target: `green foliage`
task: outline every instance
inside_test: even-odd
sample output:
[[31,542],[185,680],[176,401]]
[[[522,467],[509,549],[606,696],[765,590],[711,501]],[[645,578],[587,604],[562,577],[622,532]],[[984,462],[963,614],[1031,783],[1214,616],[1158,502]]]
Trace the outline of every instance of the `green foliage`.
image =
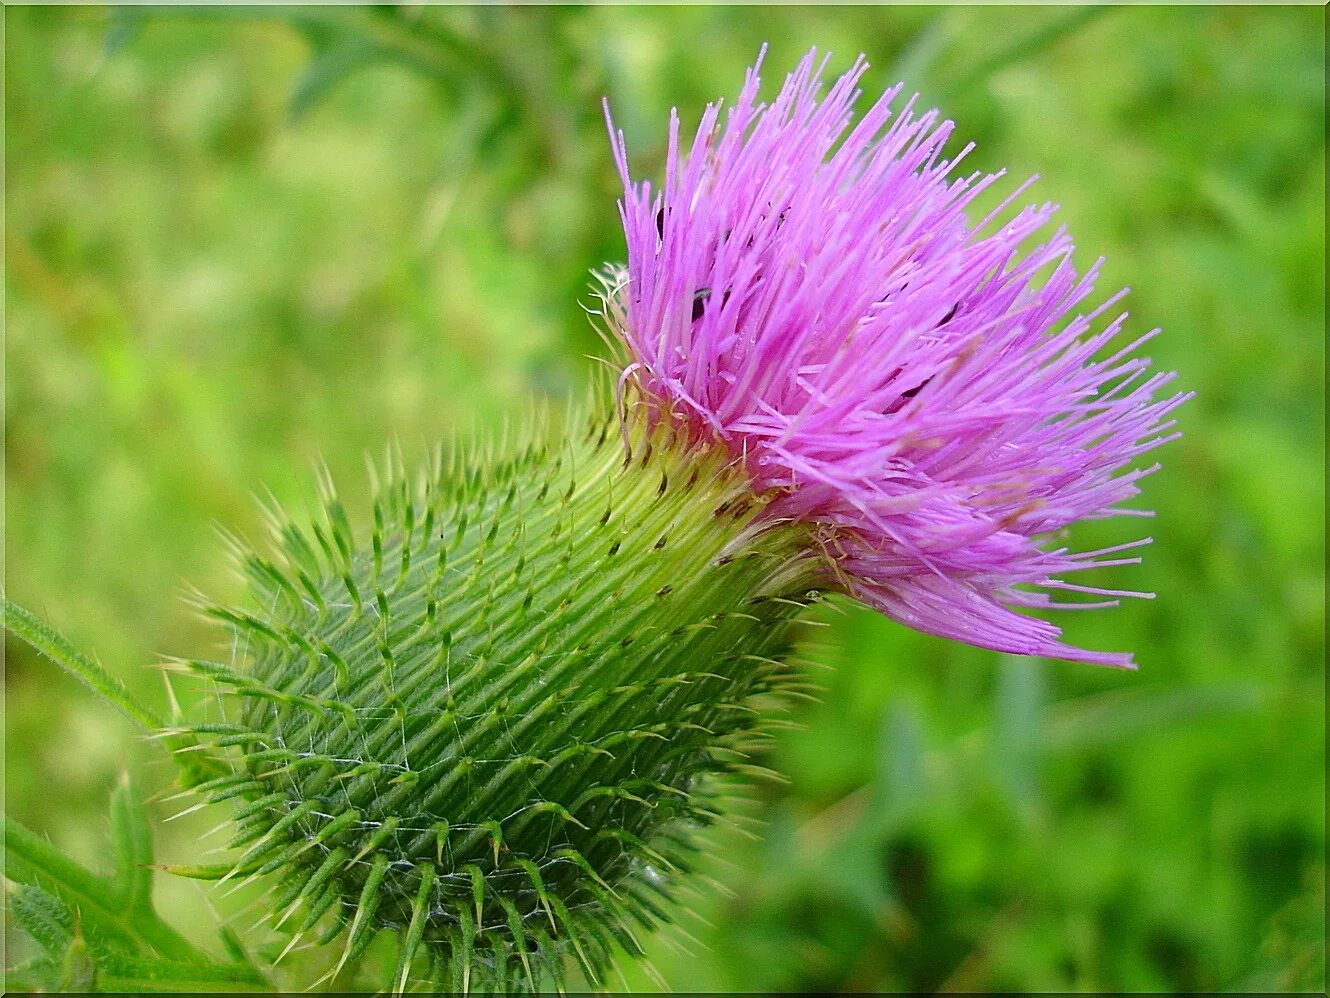
[[11,918],[41,947],[42,955],[5,972],[8,989],[71,992],[149,992],[232,991],[264,988],[266,981],[249,963],[216,961],[192,945],[158,917],[152,901],[153,860],[150,827],[127,775],[111,795],[111,872],[105,876],[92,873],[66,857],[23,826],[6,817],[4,862],[7,908]]
[[[976,139],[975,166],[1043,175],[1034,195],[1060,201],[1085,263],[1106,254],[1105,290],[1130,283],[1134,330],[1164,325],[1155,360],[1199,393],[1145,491],[1157,543],[1111,583],[1158,592],[1157,600],[1065,621],[1078,643],[1137,651],[1138,676],[1041,663],[1024,676],[995,656],[913,634],[854,607],[824,605],[802,637],[827,691],[764,756],[792,782],[760,791],[758,839],[720,830],[699,865],[725,887],[694,898],[696,949],[676,952],[672,930],[645,944],[662,978],[682,990],[1254,990],[1324,987],[1324,12],[1311,8],[1117,6],[1094,15],[1049,8],[776,8],[420,8],[184,11],[6,8],[7,325],[6,524],[9,592],[100,658],[140,703],[158,701],[160,677],[138,667],[172,651],[228,659],[215,625],[182,613],[175,593],[184,579],[221,598],[240,596],[208,525],[253,526],[251,490],[264,483],[288,506],[307,493],[310,460],[324,456],[356,509],[367,506],[359,458],[396,434],[414,451],[472,427],[485,437],[532,399],[576,396],[601,348],[576,306],[591,267],[623,256],[598,100],[608,94],[646,173],[661,158],[666,114],[731,92],[761,41],[776,72],[817,42],[841,65],[866,50],[874,88],[904,77]],[[7,647],[8,812],[87,863],[102,850],[104,802],[120,768],[151,750],[74,684],[52,684],[47,663],[18,642]],[[160,827],[161,853],[179,865],[214,866],[202,835],[227,813],[211,807]],[[158,877],[159,907],[176,926],[212,924],[199,895]],[[428,37],[446,79],[381,50]],[[1086,548],[1123,540],[1123,525],[1082,525],[1071,540]],[[253,901],[229,884],[208,897],[230,919]],[[313,957],[296,946],[280,965],[303,987]],[[630,985],[653,986],[644,969],[625,966]],[[471,59],[501,63],[502,85]]]

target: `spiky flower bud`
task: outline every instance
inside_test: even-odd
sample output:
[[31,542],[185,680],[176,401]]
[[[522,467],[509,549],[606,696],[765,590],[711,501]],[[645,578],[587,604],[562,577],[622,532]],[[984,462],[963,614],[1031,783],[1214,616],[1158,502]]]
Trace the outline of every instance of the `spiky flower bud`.
[[807,602],[814,562],[801,525],[755,526],[765,502],[721,452],[699,453],[639,423],[625,446],[618,426],[602,419],[577,439],[536,443],[499,461],[435,470],[416,483],[392,470],[374,500],[372,534],[356,539],[336,495],[325,485],[321,512],[307,530],[278,516],[281,559],[242,556],[263,610],[214,609],[234,630],[247,667],[190,662],[222,686],[236,705],[226,722],[198,729],[217,745],[239,748],[236,773],[202,788],[216,800],[239,797],[236,869],[277,878],[276,909],[302,910],[294,928],[308,931],[324,917],[354,957],[381,927],[404,932],[397,985],[404,986],[416,951],[430,957],[415,972],[452,989],[507,990],[557,979],[568,957],[596,982],[615,947],[638,951],[633,927],[655,921],[674,872],[687,866],[692,829],[713,819],[716,774],[745,770],[745,747],[769,711],[762,702],[795,682],[781,659],[788,623]]
[[380,928],[400,933],[399,989],[416,976],[447,988],[506,990],[556,983],[570,961],[597,983],[616,948],[639,951],[632,925],[657,922],[696,836],[715,815],[720,775],[745,769],[745,749],[794,677],[782,662],[790,623],[817,591],[842,591],[912,626],[996,649],[1128,665],[1128,656],[1083,651],[1060,642],[1057,627],[1013,610],[1050,603],[1025,587],[1114,593],[1057,579],[1057,575],[1124,561],[1048,545],[1048,538],[1077,519],[1113,514],[1148,470],[1126,466],[1169,437],[1166,417],[1185,397],[1153,397],[1170,380],[1124,350],[1099,358],[1122,318],[1093,333],[1096,315],[1067,317],[1094,282],[1073,272],[1062,232],[1021,258],[1020,248],[1053,209],[1029,208],[989,235],[966,220],[966,205],[996,177],[949,180],[960,158],[938,158],[951,126],[905,112],[888,127],[890,93],[847,135],[860,62],[821,99],[820,71],[810,53],[769,108],[758,105],[755,70],[723,129],[713,106],[686,155],[674,127],[663,193],[632,185],[620,136],[629,266],[611,277],[605,316],[625,352],[615,415],[574,438],[544,437],[486,462],[436,469],[414,483],[394,467],[377,493],[369,536],[357,536],[326,481],[321,514],[304,530],[277,514],[280,559],[242,553],[261,610],[216,609],[235,631],[243,665],[190,663],[226,689],[227,719],[195,730],[236,755],[236,771],[203,787],[216,800],[239,798],[236,872],[273,878],[276,908],[305,932],[322,921],[354,957]]

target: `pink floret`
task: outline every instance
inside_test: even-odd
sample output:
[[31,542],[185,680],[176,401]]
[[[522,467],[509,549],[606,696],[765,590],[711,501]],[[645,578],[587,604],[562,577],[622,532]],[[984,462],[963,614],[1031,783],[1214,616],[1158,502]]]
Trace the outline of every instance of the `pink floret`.
[[[854,122],[863,58],[823,94],[824,60],[809,52],[768,107],[759,103],[757,65],[722,123],[720,105],[708,105],[689,150],[680,142],[678,113],[672,114],[664,191],[631,182],[622,132],[614,135],[615,156],[626,190],[620,206],[629,249],[627,268],[613,277],[607,299],[610,325],[627,350],[624,372],[656,410],[698,438],[722,443],[743,461],[756,490],[775,494],[765,515],[814,523],[832,584],[911,628],[1002,651],[1133,667],[1130,655],[1085,651],[1060,642],[1060,628],[1017,610],[1111,605],[1119,595],[1150,595],[1074,585],[1059,578],[1079,570],[1138,561],[1110,555],[1148,543],[1149,538],[1101,551],[1076,554],[1050,539],[1074,521],[1130,512],[1121,508],[1155,466],[1135,466],[1138,457],[1176,436],[1167,415],[1189,396],[1160,392],[1173,378],[1134,353],[1154,332],[1114,349],[1126,313],[1101,321],[1125,291],[1083,314],[1072,311],[1092,293],[1099,264],[1079,275],[1071,265],[1072,242],[1062,228],[1026,249],[1056,210],[1051,203],[1009,210],[1028,182],[977,223],[968,218],[970,204],[1002,175],[957,172],[970,147],[942,156],[953,126],[932,111],[916,115],[912,98],[893,116],[897,85]],[[1049,590],[1110,598],[1093,602],[1053,603]]]

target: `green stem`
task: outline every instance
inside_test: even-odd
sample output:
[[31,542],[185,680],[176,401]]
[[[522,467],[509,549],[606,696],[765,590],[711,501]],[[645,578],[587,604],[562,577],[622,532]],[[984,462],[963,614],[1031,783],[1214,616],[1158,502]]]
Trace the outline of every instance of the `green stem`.
[[14,634],[76,678],[134,722],[150,732],[154,732],[166,727],[163,721],[133,698],[124,684],[75,648],[68,640],[28,611],[4,597],[0,597],[5,629]]
[[[149,733],[158,733],[167,727],[166,723],[152,711],[134,699],[122,682],[75,648],[67,639],[27,610],[4,597],[0,597],[4,628],[14,634],[83,683],[91,690]],[[162,739],[180,769],[182,781],[186,786],[193,786],[206,780],[227,774],[230,770],[210,754],[197,751],[198,740],[189,734],[171,733]]]
[[160,955],[176,960],[208,962],[208,958],[151,912],[140,906],[131,910],[105,880],[64,856],[27,828],[7,816],[4,820],[5,872],[10,879],[29,880],[34,873],[53,886],[66,902],[76,907],[108,932]]

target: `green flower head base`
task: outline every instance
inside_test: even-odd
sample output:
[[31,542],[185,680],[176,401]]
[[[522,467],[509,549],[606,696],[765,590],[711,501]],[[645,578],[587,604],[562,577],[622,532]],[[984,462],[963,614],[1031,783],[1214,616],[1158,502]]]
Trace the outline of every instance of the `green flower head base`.
[[195,661],[187,664],[218,682],[232,705],[225,722],[194,729],[213,744],[237,749],[236,772],[200,787],[215,800],[239,798],[236,870],[275,878],[274,906],[304,932],[323,920],[354,957],[380,928],[399,929],[405,940],[397,985],[407,985],[413,955],[422,979],[457,991],[549,987],[571,962],[598,983],[615,948],[639,952],[636,932],[664,916],[677,874],[687,869],[697,829],[713,821],[724,776],[753,770],[745,754],[779,700],[799,684],[782,660],[789,622],[807,603],[816,572],[802,526],[757,526],[764,503],[724,453],[684,447],[666,431],[634,427],[627,453],[617,425],[602,420],[579,438],[530,446],[507,460],[428,474],[419,484],[390,474],[374,505],[374,532],[368,544],[356,543],[337,499],[326,489],[321,515],[308,531],[283,521],[281,563],[243,555],[263,612],[211,608],[233,628],[245,668]]
[[904,112],[887,127],[889,94],[847,135],[861,62],[821,97],[819,68],[810,53],[768,109],[757,105],[754,71],[723,129],[712,107],[686,156],[673,129],[664,192],[631,185],[620,139],[629,266],[612,276],[605,314],[625,353],[615,410],[576,435],[530,434],[524,448],[465,467],[438,468],[415,483],[393,472],[377,494],[369,538],[356,538],[330,486],[308,530],[277,517],[278,560],[240,552],[262,610],[213,609],[235,630],[239,666],[190,662],[226,691],[226,718],[194,731],[234,754],[235,772],[202,785],[213,800],[238,799],[235,873],[269,878],[281,917],[343,941],[346,960],[386,928],[402,937],[396,987],[419,981],[461,991],[558,986],[571,965],[598,985],[616,950],[641,951],[635,932],[664,918],[699,841],[777,705],[799,685],[785,661],[791,623],[818,591],[845,592],[912,626],[994,648],[1127,666],[1128,657],[1071,648],[1053,625],[1016,610],[1049,605],[1032,587],[1107,594],[1054,576],[1128,560],[1048,546],[1044,539],[1077,519],[1112,514],[1150,469],[1122,469],[1168,437],[1165,417],[1184,397],[1153,398],[1171,376],[1148,374],[1148,361],[1106,349],[1122,319],[1091,333],[1095,313],[1063,320],[1094,282],[1071,271],[1065,234],[1019,255],[1052,207],[1028,208],[988,236],[965,220],[968,202],[996,178],[948,179],[960,157],[939,159],[950,125]]

